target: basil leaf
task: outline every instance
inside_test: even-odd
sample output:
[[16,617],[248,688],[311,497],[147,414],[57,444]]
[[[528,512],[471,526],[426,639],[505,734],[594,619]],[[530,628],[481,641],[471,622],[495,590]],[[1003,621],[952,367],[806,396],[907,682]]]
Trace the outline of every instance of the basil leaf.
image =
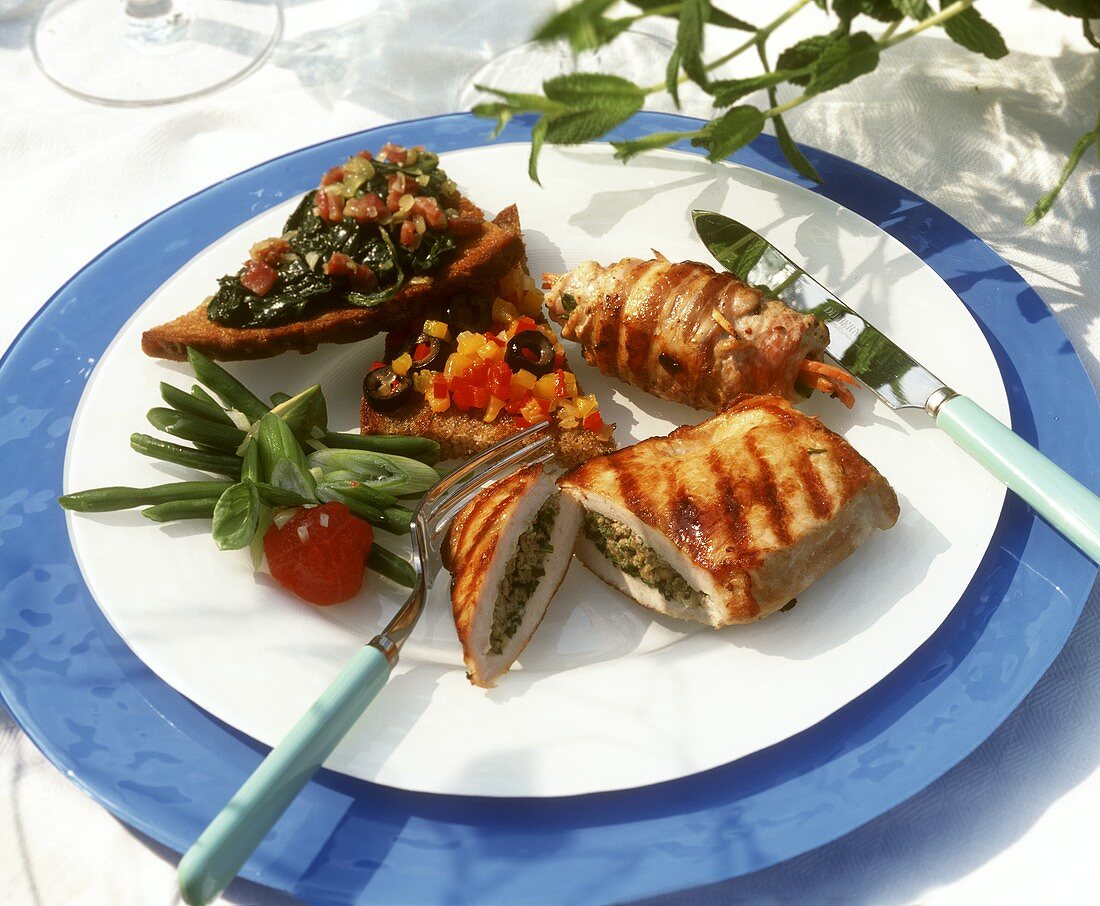
[[291,492],[299,497],[312,502],[316,502],[316,480],[311,472],[297,461],[285,457],[276,461],[271,471],[270,485],[281,490]]
[[220,496],[214,509],[212,527],[212,536],[220,550],[237,550],[247,547],[255,535],[259,521],[260,509],[260,500],[255,486],[250,481],[243,481],[229,487]]
[[705,125],[698,136],[692,139],[692,145],[706,148],[708,152],[707,157],[712,162],[727,158],[735,151],[752,141],[762,130],[765,120],[761,111],[751,106],[738,106],[732,108],[722,116]]
[[[943,23],[943,29],[954,42],[967,49],[993,59],[998,59],[1007,55],[1008,49],[999,31],[979,14],[975,8],[971,7],[957,14]],[[945,4],[941,1],[941,8]]]

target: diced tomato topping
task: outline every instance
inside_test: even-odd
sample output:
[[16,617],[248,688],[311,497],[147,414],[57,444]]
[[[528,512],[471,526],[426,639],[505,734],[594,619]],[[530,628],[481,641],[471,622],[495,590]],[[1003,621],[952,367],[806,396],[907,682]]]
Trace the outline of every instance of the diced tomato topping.
[[416,246],[419,241],[419,236],[415,224],[410,221],[405,221],[401,226],[399,238],[401,245],[411,248]]
[[414,361],[421,361],[429,356],[430,348],[427,344],[422,343],[418,343],[413,352],[413,357]]
[[534,330],[538,327],[536,323],[530,316],[521,316],[515,323],[513,336],[528,330]]
[[446,399],[448,395],[448,380],[441,374],[436,374],[433,379],[433,383],[432,392],[435,399],[440,400]]
[[331,276],[344,277],[353,288],[362,291],[369,291],[377,287],[377,278],[369,265],[355,261],[344,253],[334,252],[325,264],[323,268],[324,273]]
[[344,253],[338,252],[333,252],[331,256],[325,264],[323,268],[324,273],[331,276],[345,276],[354,273],[356,268],[356,262]]
[[382,198],[376,193],[366,193],[366,194],[347,200],[344,206],[344,214],[353,218],[360,222],[370,222],[378,219],[386,213],[386,205]]
[[585,417],[582,422],[584,428],[594,432],[598,432],[605,426],[601,415],[598,411],[594,411]]
[[319,506],[299,509],[282,527],[273,524],[264,535],[264,549],[272,575],[280,585],[313,604],[329,605],[345,601],[356,595],[362,586],[366,561],[373,542],[373,532],[368,524],[354,516],[343,503],[331,502]]
[[407,155],[407,150],[403,147],[388,142],[383,145],[380,151],[380,155],[385,157],[388,161],[401,164],[405,162]]
[[510,398],[511,384],[513,373],[510,367],[502,362],[493,362],[489,369],[487,382],[491,395],[506,402]]
[[466,215],[459,215],[448,219],[448,226],[455,237],[469,237],[477,234],[482,230],[484,222],[483,220],[474,216]]
[[327,186],[344,180],[345,176],[345,172],[342,166],[335,166],[327,171],[321,182],[321,186]]
[[367,150],[364,150],[359,152],[356,156],[365,160],[369,161],[373,161],[373,156],[371,152]]
[[265,296],[273,287],[278,278],[278,271],[269,264],[262,261],[250,260],[245,266],[244,272],[241,274],[240,281],[243,287],[258,296]]
[[420,196],[415,199],[411,212],[423,216],[429,227],[436,229],[441,229],[447,226],[447,218],[445,214],[440,208],[436,199],[430,196]]
[[317,190],[315,200],[319,217],[323,220],[330,222],[338,222],[343,219],[344,200],[342,196],[321,190]]
[[277,265],[281,258],[292,250],[289,242],[281,238],[271,238],[255,244],[250,250],[250,259],[263,262],[272,266]]

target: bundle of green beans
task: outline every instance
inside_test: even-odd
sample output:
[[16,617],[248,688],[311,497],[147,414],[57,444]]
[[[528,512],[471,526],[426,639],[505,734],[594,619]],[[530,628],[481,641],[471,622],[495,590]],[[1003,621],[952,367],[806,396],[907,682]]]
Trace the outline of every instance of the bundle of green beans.
[[[262,537],[280,509],[334,501],[342,502],[356,515],[378,528],[397,534],[409,533],[412,513],[398,498],[418,495],[437,481],[438,443],[416,436],[367,436],[328,430],[327,407],[319,384],[296,395],[273,393],[269,406],[223,368],[195,349],[188,349],[188,358],[198,383],[189,392],[163,382],[159,387],[166,406],[151,408],[146,417],[154,427],[191,446],[140,433],[131,434],[130,447],[143,455],[225,477],[220,480],[187,480],[143,488],[102,487],[60,496],[59,505],[76,512],[102,512],[141,507],[143,516],[158,522],[186,519],[211,519],[214,542],[223,550],[251,548],[257,565],[262,554]],[[374,542],[366,566],[408,588],[415,583],[415,573],[409,562]]]

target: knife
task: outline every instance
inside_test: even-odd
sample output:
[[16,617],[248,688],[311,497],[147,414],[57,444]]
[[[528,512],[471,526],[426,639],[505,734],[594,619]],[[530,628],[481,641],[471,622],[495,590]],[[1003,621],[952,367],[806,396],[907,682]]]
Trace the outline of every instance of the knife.
[[796,309],[812,313],[830,329],[827,353],[893,409],[923,409],[958,446],[1019,496],[1095,562],[1100,562],[1100,499],[969,398],[956,392],[838,298],[759,234],[739,222],[718,213],[693,210],[695,229],[708,250],[724,268]]

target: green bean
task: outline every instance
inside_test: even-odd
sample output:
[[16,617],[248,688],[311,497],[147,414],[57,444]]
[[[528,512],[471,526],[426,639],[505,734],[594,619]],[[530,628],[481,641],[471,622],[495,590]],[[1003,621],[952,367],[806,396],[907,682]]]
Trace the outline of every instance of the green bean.
[[320,482],[322,486],[333,491],[342,496],[346,496],[377,507],[384,507],[396,505],[398,501],[395,495],[369,487],[355,479],[331,481],[327,477]]
[[241,469],[241,458],[232,455],[206,452],[165,441],[145,434],[136,433],[131,435],[130,442],[132,449],[139,453],[157,459],[174,463],[202,471],[225,475],[235,480],[239,478]]
[[66,509],[78,512],[106,512],[182,500],[216,498],[232,483],[225,481],[181,481],[144,488],[115,486],[90,489],[63,496],[58,499],[59,504]]
[[142,510],[142,515],[156,522],[164,522],[189,519],[212,519],[218,498],[212,497],[187,500],[180,500],[167,502],[155,505]]
[[188,358],[197,379],[217,396],[226,407],[236,409],[241,412],[252,421],[256,421],[269,411],[269,407],[253,394],[238,380],[227,371],[194,348],[188,347]]
[[371,569],[400,585],[411,588],[416,584],[417,574],[411,564],[377,543],[371,545],[367,560],[367,566]]
[[209,402],[165,382],[161,382],[160,387],[162,399],[170,406],[175,409],[193,416],[224,425],[233,425],[232,421],[224,409],[212,400]]
[[[212,396],[199,384],[192,385],[191,395],[195,398],[225,412],[220,403]],[[227,412],[225,417],[229,418]]]
[[434,440],[417,436],[391,435],[367,435],[337,432],[326,432],[321,439],[322,443],[331,448],[365,450],[365,451],[400,455],[418,460],[428,465],[434,465],[439,459],[439,444]]
[[155,407],[147,413],[148,420],[155,427],[173,436],[223,452],[235,454],[245,437],[245,432],[231,424],[219,424],[165,407]]
[[315,502],[294,491],[275,486],[264,482],[253,482],[262,501],[272,506],[285,507],[301,506]]

